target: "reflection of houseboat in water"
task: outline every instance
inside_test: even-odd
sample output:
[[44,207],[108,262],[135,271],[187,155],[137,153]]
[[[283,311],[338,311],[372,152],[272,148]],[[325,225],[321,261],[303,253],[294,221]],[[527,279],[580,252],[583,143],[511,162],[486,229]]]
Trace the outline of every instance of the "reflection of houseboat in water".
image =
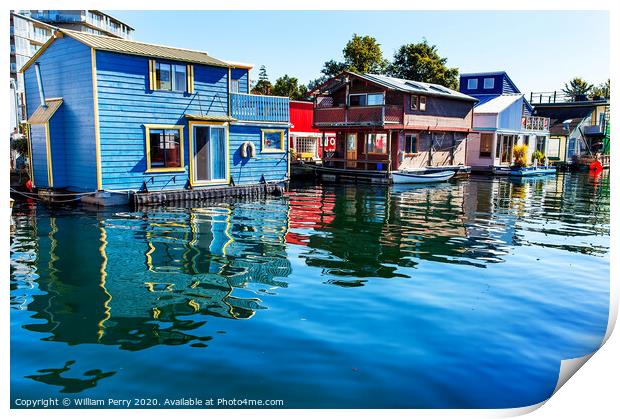
[[[264,307],[259,296],[273,292],[269,289],[288,286],[284,280],[292,271],[286,255],[284,240],[288,228],[287,213],[279,206],[271,211],[269,219],[257,216],[268,203],[247,205],[214,207],[175,211],[117,214],[96,223],[89,217],[40,217],[37,227],[40,277],[37,284],[44,293],[35,295],[28,308],[36,313],[34,318],[46,320],[28,325],[27,329],[52,334],[46,339],[67,342],[71,344],[98,343],[117,345],[130,350],[138,350],[160,344],[174,345],[188,343],[201,346],[212,337],[197,331],[211,316],[232,319],[247,319]],[[235,290],[248,289],[240,297]],[[49,220],[49,225],[42,225],[41,220]],[[76,310],[84,315],[74,317]]]
[[[345,286],[361,286],[369,277],[383,278],[408,277],[399,272],[399,267],[412,267],[425,260],[482,267],[489,263],[502,262],[514,234],[514,217],[501,214],[478,215],[475,211],[480,201],[480,210],[493,210],[487,203],[493,200],[493,194],[508,192],[500,189],[478,188],[477,181],[428,187],[413,185],[395,185],[391,188],[377,187],[358,188],[353,185],[318,185],[311,194],[305,189],[299,192],[301,199],[293,189],[289,194],[291,227],[286,237],[289,243],[306,245],[308,249],[301,254],[307,265],[318,267],[335,278],[330,283]],[[303,210],[308,199],[313,200],[313,210],[310,216]]]

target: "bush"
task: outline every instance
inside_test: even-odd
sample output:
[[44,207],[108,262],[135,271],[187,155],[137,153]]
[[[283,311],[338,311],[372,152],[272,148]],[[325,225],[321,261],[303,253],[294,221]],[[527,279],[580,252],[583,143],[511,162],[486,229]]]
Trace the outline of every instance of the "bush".
[[519,167],[526,167],[527,165],[527,149],[528,149],[527,145],[523,144],[524,145],[518,145],[514,146],[513,150],[514,166]]
[[537,160],[539,165],[544,165],[545,159],[546,158],[544,154],[541,151],[537,150],[532,154],[532,163],[536,160]]

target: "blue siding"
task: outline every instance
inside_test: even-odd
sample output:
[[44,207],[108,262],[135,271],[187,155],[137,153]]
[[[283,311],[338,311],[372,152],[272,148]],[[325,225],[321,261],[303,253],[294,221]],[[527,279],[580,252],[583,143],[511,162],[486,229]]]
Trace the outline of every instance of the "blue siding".
[[30,130],[30,138],[32,150],[33,171],[34,177],[33,183],[36,187],[49,188],[48,180],[47,155],[46,138],[45,125],[41,124],[37,124],[35,125],[31,125]]
[[[118,190],[123,189],[139,189],[145,180],[150,190],[173,189],[183,188],[187,185],[189,155],[187,122],[183,115],[187,113],[195,114],[228,115],[228,69],[224,68],[194,65],[194,77],[195,93],[191,95],[187,93],[149,90],[148,68],[148,58],[97,51],[97,75],[102,164],[102,180],[104,189]],[[145,124],[185,125],[184,136],[185,172],[167,173],[146,173],[146,159]]]
[[[495,95],[517,93],[521,93],[504,71],[500,73],[492,74],[485,73],[465,75],[460,76],[460,92],[473,96],[480,95]],[[484,89],[484,78],[494,78],[494,87],[491,89]],[[478,84],[476,89],[468,89],[468,80],[472,79],[478,79]]]
[[247,69],[233,68],[231,71],[231,79],[239,79],[239,93],[244,93],[249,94],[248,86],[248,82],[249,78]]
[[[261,153],[262,133],[261,128],[265,129],[278,128],[276,127],[261,127],[251,126],[231,125],[229,135],[231,161],[230,174],[236,184],[246,184],[259,182],[262,175],[268,181],[281,181],[285,179],[288,169],[287,152],[279,153]],[[240,153],[240,147],[244,141],[252,141],[256,147],[256,157],[243,159]],[[289,133],[285,130],[285,143]]]
[[523,102],[523,98],[520,99],[501,112],[498,116],[498,129],[504,129],[514,130],[516,131],[521,130],[521,123]]
[[[54,187],[64,187],[74,190],[96,190],[95,144],[93,108],[91,52],[90,48],[66,36],[53,42],[43,54],[38,58],[46,97],[63,97],[63,103],[50,122],[50,128],[54,177]],[[24,73],[27,110],[28,118],[32,115],[40,103],[34,65]],[[35,174],[36,186],[42,186],[40,172]],[[40,160],[41,156],[36,155],[40,150],[33,150],[33,160]],[[44,175],[46,184],[48,177]],[[62,129],[67,126],[71,129]]]

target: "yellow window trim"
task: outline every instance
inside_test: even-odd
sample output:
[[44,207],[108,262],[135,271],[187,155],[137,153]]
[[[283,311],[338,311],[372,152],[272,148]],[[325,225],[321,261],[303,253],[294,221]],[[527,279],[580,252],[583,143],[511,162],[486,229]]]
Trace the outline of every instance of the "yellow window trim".
[[[185,172],[184,157],[184,125],[172,125],[150,124],[144,124],[146,141],[146,152],[147,168],[144,173],[162,173]],[[175,129],[179,131],[180,135],[180,160],[181,166],[177,168],[151,168],[150,141],[150,129]]]
[[[186,88],[183,92],[175,90],[161,89],[157,89],[156,69],[157,59],[149,59],[149,89],[152,91],[164,91],[180,93],[194,93],[194,64],[185,64],[186,68]],[[164,60],[163,62],[172,62]],[[175,77],[172,74],[171,77]]]
[[[230,150],[228,122],[214,121],[189,121],[189,180],[190,186],[201,186],[228,185],[230,182]],[[226,151],[227,155],[226,164],[226,180],[197,181],[194,180],[194,172],[193,163],[194,157],[193,142],[193,128],[195,125],[202,126],[217,126],[225,128],[226,144]]]
[[[286,151],[285,134],[285,129],[261,129],[261,153],[282,153]],[[265,135],[270,133],[279,133],[281,137],[281,148],[267,148],[265,145]]]

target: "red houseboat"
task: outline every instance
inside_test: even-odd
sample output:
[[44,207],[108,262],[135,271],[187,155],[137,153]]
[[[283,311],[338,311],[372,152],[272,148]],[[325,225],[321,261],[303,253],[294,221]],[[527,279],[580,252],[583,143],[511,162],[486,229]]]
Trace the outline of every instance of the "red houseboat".
[[305,101],[290,101],[290,121],[292,126],[289,131],[290,142],[290,146],[294,151],[292,157],[294,161],[300,161],[316,163],[321,161],[324,153],[328,154],[335,151],[335,132],[326,132],[324,139],[322,132],[313,126],[313,102]]
[[468,134],[472,132],[473,108],[477,99],[444,86],[372,74],[362,74],[346,71],[327,81],[312,93],[314,100],[314,128],[322,133],[335,132],[335,148],[332,153],[323,155],[322,165],[316,169],[325,179],[336,180],[351,178],[381,182],[390,182],[392,173],[399,171],[404,172],[426,173],[438,171],[453,170],[459,175],[467,175],[471,170],[465,163]]

